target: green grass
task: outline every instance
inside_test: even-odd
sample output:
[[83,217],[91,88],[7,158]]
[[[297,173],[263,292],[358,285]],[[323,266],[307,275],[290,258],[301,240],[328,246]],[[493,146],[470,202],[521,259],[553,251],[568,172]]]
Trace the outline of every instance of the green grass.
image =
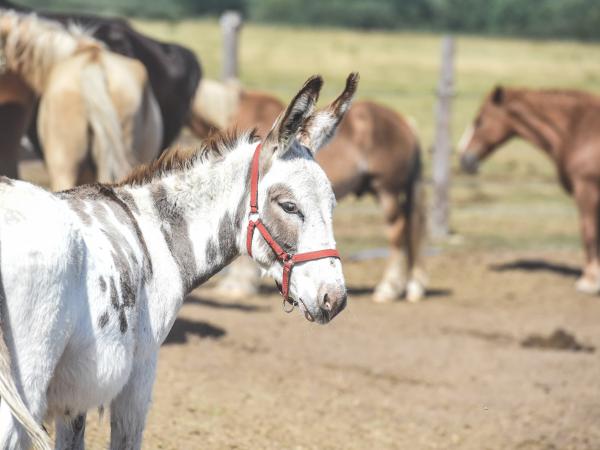
[[[362,74],[358,97],[379,101],[416,120],[428,163],[434,128],[435,91],[439,75],[441,36],[427,33],[361,32],[349,30],[246,24],[242,31],[240,54],[241,81],[247,87],[268,90],[283,99],[290,99],[309,74],[322,73],[326,82],[322,96],[323,101],[331,99],[342,87],[345,76],[356,69]],[[454,201],[453,226],[475,246],[494,247],[578,246],[576,215],[574,206],[556,184],[554,168],[545,156],[522,141],[515,140],[492,156],[483,166],[479,178],[469,178],[455,171],[452,195]],[[484,94],[497,84],[543,87],[571,87],[600,93],[600,45],[563,41],[541,41],[457,36],[455,100],[453,104],[452,133],[456,142],[475,113]],[[193,49],[201,59],[207,77],[219,77],[221,68],[221,38],[218,23],[212,20],[195,20],[178,23],[136,21],[139,29],[158,38],[181,43]],[[376,236],[365,240],[365,247],[384,238]]]

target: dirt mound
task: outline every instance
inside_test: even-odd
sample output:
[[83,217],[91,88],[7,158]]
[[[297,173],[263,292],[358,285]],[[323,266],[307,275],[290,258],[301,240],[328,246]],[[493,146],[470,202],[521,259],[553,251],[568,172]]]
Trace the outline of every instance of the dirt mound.
[[543,349],[547,349],[568,351],[594,353],[595,347],[579,343],[574,335],[558,327],[550,336],[534,335],[530,335],[520,343],[523,347]]

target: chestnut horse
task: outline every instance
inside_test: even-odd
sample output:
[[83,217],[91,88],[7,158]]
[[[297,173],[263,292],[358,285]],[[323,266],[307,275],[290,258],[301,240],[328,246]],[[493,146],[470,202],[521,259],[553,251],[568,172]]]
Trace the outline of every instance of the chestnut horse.
[[[332,183],[336,198],[340,200],[349,194],[362,195],[370,192],[376,197],[383,210],[386,222],[390,249],[389,260],[382,279],[376,287],[373,299],[379,302],[391,301],[400,298],[404,293],[409,301],[418,301],[425,295],[426,276],[422,266],[421,249],[426,227],[424,194],[421,175],[421,156],[418,138],[408,122],[400,115],[388,108],[370,101],[359,101],[354,103],[340,124],[336,135],[329,144],[315,157]],[[200,137],[206,137],[211,128],[217,129],[227,126],[234,126],[242,130],[252,125],[257,127],[257,134],[263,137],[267,134],[274,119],[285,107],[276,97],[264,92],[245,90],[232,83],[225,84],[203,79],[192,107],[192,130]],[[222,282],[220,290],[227,293],[235,292],[239,296],[256,291],[259,279],[253,270],[240,265],[233,265],[230,274]],[[247,280],[246,289],[242,288],[241,278]]]
[[586,260],[583,274],[576,283],[577,290],[587,293],[600,293],[600,245],[599,238],[600,216],[600,130],[600,97],[588,93],[571,90],[539,90],[496,87],[485,99],[474,121],[467,129],[459,145],[462,168],[468,172],[475,172],[480,162],[512,137],[521,137],[546,153],[555,164],[560,182],[566,192],[573,196],[579,210],[581,231]]

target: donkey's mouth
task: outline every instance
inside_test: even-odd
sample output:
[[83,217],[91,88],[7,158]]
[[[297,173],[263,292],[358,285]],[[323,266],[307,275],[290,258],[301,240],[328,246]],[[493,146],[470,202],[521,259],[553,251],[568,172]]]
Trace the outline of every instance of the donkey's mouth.
[[[326,314],[322,317],[316,319],[312,313],[309,310],[304,302],[300,297],[297,301],[289,295],[287,300],[283,299],[283,308],[286,313],[290,313],[297,307],[303,312],[306,319],[310,322],[327,323],[330,319],[328,315]],[[280,283],[275,280],[276,286],[282,294],[282,288]]]

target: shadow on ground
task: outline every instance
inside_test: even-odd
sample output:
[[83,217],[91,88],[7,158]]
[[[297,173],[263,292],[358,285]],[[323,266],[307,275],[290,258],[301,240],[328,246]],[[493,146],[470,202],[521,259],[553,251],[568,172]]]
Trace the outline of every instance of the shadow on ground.
[[226,333],[225,329],[210,324],[206,322],[190,320],[183,318],[178,318],[175,322],[168,336],[165,341],[165,345],[174,344],[184,344],[188,342],[188,336],[191,335],[198,336],[201,338],[209,338],[218,339],[223,337]]
[[575,278],[581,276],[581,270],[573,266],[559,263],[555,263],[538,259],[520,259],[515,261],[499,264],[494,264],[489,266],[492,271],[500,272],[511,271],[542,272],[548,272],[553,273],[567,277]]
[[[358,286],[348,286],[347,291],[348,295],[354,295],[358,296],[367,295],[372,295],[374,291],[374,287]],[[453,290],[449,289],[439,288],[426,289],[426,298],[443,297],[451,296],[453,294]],[[276,286],[261,285],[259,289],[259,294],[269,295],[272,294],[278,294],[280,293]]]
[[[453,295],[453,290],[449,289],[439,288],[426,289],[425,298],[446,297]],[[372,295],[374,292],[374,288],[370,287],[362,287],[348,287],[347,291],[349,295]]]
[[186,297],[185,303],[195,304],[212,308],[230,310],[236,310],[244,312],[266,312],[270,310],[270,306],[262,306],[236,302],[230,302],[223,300],[218,300],[210,299],[196,295],[193,295]]

